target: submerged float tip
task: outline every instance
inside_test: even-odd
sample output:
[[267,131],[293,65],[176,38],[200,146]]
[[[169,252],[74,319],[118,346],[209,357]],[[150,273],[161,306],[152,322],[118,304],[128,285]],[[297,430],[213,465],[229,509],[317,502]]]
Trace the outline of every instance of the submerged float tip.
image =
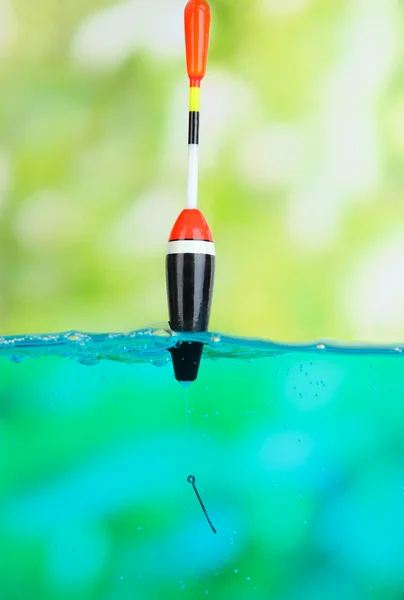
[[169,351],[171,353],[175,378],[182,385],[189,384],[197,379],[203,348],[203,343],[197,342],[182,342],[177,346],[170,348]]

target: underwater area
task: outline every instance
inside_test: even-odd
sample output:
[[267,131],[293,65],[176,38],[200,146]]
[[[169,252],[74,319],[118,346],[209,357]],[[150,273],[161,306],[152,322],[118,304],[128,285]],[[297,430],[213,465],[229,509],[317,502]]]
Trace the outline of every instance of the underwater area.
[[[174,335],[162,328],[123,334],[92,335],[74,332],[43,336],[0,337],[1,416],[0,427],[0,534],[1,558],[0,597],[6,600],[42,599],[117,600],[179,598],[210,598],[296,600],[403,599],[404,589],[404,439],[402,430],[404,385],[402,347],[337,346],[319,342],[303,346],[274,344],[266,341],[228,337],[218,334]],[[198,380],[185,388],[174,379],[168,346],[197,339],[206,343]],[[187,478],[191,475],[216,531],[214,535]]]

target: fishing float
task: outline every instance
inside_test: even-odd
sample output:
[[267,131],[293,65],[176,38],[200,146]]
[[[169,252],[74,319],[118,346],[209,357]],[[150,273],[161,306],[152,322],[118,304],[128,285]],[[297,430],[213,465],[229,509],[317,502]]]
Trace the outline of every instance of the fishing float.
[[[175,332],[198,333],[208,330],[213,288],[215,264],[215,249],[211,232],[208,224],[198,207],[199,122],[201,82],[206,73],[211,15],[207,0],[188,0],[184,12],[186,59],[190,88],[188,142],[188,176],[186,202],[186,207],[179,215],[171,231],[167,248],[166,261],[166,278],[170,328]],[[182,342],[170,349],[175,377],[179,382],[191,382],[197,379],[203,348],[203,342]]]

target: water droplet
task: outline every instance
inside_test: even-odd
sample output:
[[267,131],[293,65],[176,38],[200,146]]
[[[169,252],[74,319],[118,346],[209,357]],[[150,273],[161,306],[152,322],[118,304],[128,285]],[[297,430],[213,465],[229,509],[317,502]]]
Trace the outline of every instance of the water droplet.
[[209,414],[205,414],[204,417],[205,418],[209,418]]
[[121,575],[119,578],[121,581],[125,578]]
[[250,576],[247,576],[246,579],[246,581],[250,581],[251,580]]
[[234,572],[236,575],[238,573],[238,569],[234,569],[233,573]]
[[141,531],[142,529],[141,525],[140,527],[139,525],[137,528],[138,531]]
[[319,350],[323,350],[325,349],[325,345],[321,343],[322,344],[317,344],[317,349]]
[[206,589],[204,592],[205,595],[208,595],[209,593],[208,589],[207,591]]

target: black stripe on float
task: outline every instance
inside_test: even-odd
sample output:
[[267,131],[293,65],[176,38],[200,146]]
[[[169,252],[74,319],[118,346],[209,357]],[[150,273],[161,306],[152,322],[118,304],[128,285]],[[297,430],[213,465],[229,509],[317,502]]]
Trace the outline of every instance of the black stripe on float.
[[213,241],[208,239],[204,239],[186,238],[174,238],[168,240],[169,242],[184,241],[197,241],[213,243]]
[[211,255],[199,254],[171,254],[166,256],[166,275],[169,310],[170,326],[174,331],[191,332],[200,332],[208,329],[213,288],[215,257]]
[[189,121],[188,140],[188,144],[199,144],[199,112],[195,111],[189,111]]

